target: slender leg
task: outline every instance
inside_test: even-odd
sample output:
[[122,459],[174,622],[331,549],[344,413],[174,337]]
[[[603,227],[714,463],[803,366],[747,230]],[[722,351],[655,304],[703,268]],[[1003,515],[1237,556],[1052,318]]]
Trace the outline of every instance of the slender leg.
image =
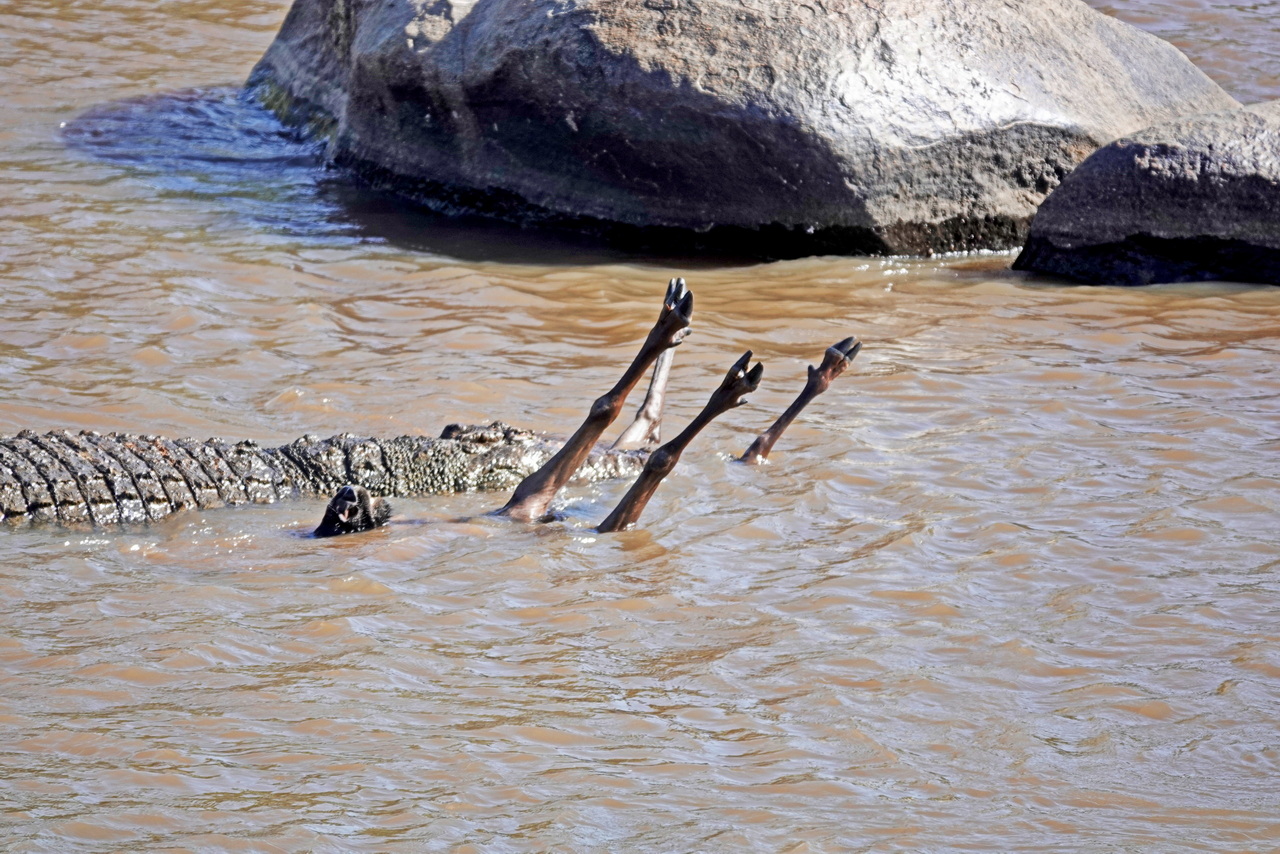
[[328,537],[368,530],[384,525],[389,519],[392,511],[390,504],[381,498],[375,498],[363,486],[347,485],[340,488],[328,504],[322,521],[314,532],[315,537]]
[[661,422],[665,399],[666,389],[674,356],[673,350],[664,350],[655,363],[652,378],[645,397],[633,421],[619,436],[611,447],[615,449],[639,448],[656,446],[661,440]]
[[660,355],[681,342],[691,321],[693,300],[682,279],[674,279],[668,287],[660,315],[635,358],[613,389],[595,401],[586,419],[555,456],[518,485],[508,503],[495,513],[528,522],[537,521],[546,517],[548,508],[555,496],[579,468],[603,433],[619,414],[627,396]]
[[[669,348],[660,354],[654,366],[652,378],[644,399],[639,408],[633,421],[617,438],[611,448],[618,449],[653,447],[659,444],[661,439],[661,420],[665,402],[665,394],[674,357],[673,351]],[[668,288],[685,286],[684,278],[671,278]]]
[[769,429],[757,437],[741,458],[742,462],[756,464],[764,461],[777,440],[808,403],[826,390],[829,386],[848,366],[863,346],[855,338],[850,337],[828,348],[825,352],[823,362],[819,367],[809,366],[806,386],[797,398]]
[[653,452],[641,474],[612,513],[601,523],[597,530],[602,533],[614,532],[631,527],[636,523],[648,502],[665,476],[673,470],[682,453],[697,434],[719,415],[746,402],[744,396],[757,388],[763,373],[763,365],[758,363],[748,371],[747,366],[752,356],[748,350],[730,369],[719,387],[712,395],[705,407],[677,437]]

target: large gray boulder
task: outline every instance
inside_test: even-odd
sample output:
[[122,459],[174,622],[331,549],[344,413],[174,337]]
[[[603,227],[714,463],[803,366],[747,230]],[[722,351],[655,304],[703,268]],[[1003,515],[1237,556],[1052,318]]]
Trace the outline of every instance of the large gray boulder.
[[1240,109],[1183,118],[1151,127],[1114,142],[1094,153],[1048,198],[1033,221],[1028,241],[1014,268],[1058,275],[1089,283],[1126,285],[1218,279],[1280,284],[1280,101]]
[[615,226],[684,230],[779,253],[926,253],[1018,245],[1039,203],[1089,152],[1122,134],[1183,114],[1239,106],[1171,45],[1071,0],[477,0],[298,0],[249,82],[269,106],[329,137],[331,158],[442,209],[565,222],[584,228]]

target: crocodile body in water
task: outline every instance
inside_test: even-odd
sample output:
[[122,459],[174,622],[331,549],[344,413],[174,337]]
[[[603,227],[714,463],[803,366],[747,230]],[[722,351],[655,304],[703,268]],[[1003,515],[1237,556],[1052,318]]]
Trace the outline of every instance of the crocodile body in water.
[[[359,485],[378,496],[409,496],[509,489],[547,462],[560,448],[563,442],[496,422],[487,426],[448,426],[438,438],[415,436],[381,439],[342,434],[328,438],[307,436],[280,447],[265,447],[250,441],[171,439],[150,435],[58,431],[40,434],[29,431],[0,438],[0,509],[7,524],[48,523],[77,527],[126,525],[158,520],[177,511],[253,503],[268,503],[300,497],[328,497],[345,484]],[[648,457],[644,451],[594,449],[574,478],[582,482],[636,476]]]
[[[583,424],[564,443],[496,422],[486,427],[448,426],[439,438],[409,437],[375,439],[343,434],[326,439],[308,436],[284,446],[266,449],[254,442],[228,443],[222,440],[167,439],[150,435],[26,431],[0,440],[0,512],[8,524],[54,523],[76,527],[127,525],[157,520],[179,510],[275,501],[296,496],[333,496],[316,535],[325,537],[365,530],[385,524],[392,510],[379,497],[455,493],[516,487],[508,503],[494,513],[524,522],[544,521],[558,492],[569,482],[636,476],[636,482],[597,530],[605,534],[634,526],[654,492],[696,435],[718,416],[741,405],[760,383],[763,365],[750,366],[750,349],[733,364],[702,410],[678,436],[651,452],[618,449],[632,440],[656,445],[671,350],[683,341],[691,321],[693,297],[682,278],[670,281],[659,318],[616,386],[594,401]],[[760,463],[793,419],[844,370],[862,346],[853,337],[829,347],[820,366],[810,368],[806,387],[779,420],[753,443],[742,460]],[[606,428],[617,418],[628,394],[652,367],[655,375],[635,422],[609,450],[597,445]]]

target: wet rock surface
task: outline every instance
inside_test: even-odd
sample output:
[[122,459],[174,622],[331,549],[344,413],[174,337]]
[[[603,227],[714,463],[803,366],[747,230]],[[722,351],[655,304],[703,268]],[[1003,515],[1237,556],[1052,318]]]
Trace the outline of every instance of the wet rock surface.
[[1014,268],[1056,275],[1088,283],[1133,285],[1218,279],[1280,285],[1280,101],[1233,110],[1187,117],[1152,127],[1116,141],[1090,156],[1045,202],[1033,223],[1027,243]]
[[[378,439],[343,434],[327,438],[307,436],[273,449],[250,442],[229,443],[222,440],[169,439],[150,435],[62,431],[38,434],[29,431],[0,438],[0,512],[8,524],[44,523],[78,527],[98,527],[145,523],[182,510],[285,500],[297,497],[326,497],[346,483],[361,485],[377,496],[406,496],[509,489],[551,457],[561,442],[498,422],[485,426],[449,425],[440,439],[418,436]],[[579,482],[636,475],[644,467],[644,452],[599,450],[593,453],[576,476]]]
[[329,156],[382,184],[441,209],[556,224],[618,236],[728,246],[781,255],[821,253],[927,253],[1018,245],[1039,202],[1090,152],[1119,135],[1183,114],[1231,108],[1237,104],[1170,45],[1073,0],[942,3],[906,0],[787,3],[716,0],[481,0],[473,4],[434,0],[297,0],[278,36],[251,76],[250,85],[275,111],[329,139]]

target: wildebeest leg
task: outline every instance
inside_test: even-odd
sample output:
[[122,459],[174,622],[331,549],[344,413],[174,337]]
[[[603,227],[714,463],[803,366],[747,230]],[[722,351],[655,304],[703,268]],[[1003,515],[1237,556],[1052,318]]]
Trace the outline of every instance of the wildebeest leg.
[[619,531],[634,525],[662,480],[672,471],[684,450],[698,433],[719,415],[746,402],[743,396],[757,389],[764,367],[758,363],[748,371],[747,366],[752,356],[748,350],[730,369],[719,387],[713,394],[704,408],[678,436],[652,453],[642,472],[615,509],[596,529],[602,533]]
[[390,517],[392,511],[389,503],[383,499],[373,497],[366,488],[356,485],[347,485],[340,488],[328,504],[322,521],[314,532],[315,537],[328,537],[368,530],[384,525]]
[[808,403],[828,388],[830,384],[845,370],[863,346],[851,336],[825,350],[823,362],[819,367],[809,366],[806,385],[798,397],[768,430],[758,436],[740,459],[744,462],[754,464],[764,461],[777,440]]
[[537,471],[525,478],[517,487],[508,503],[496,513],[527,522],[538,521],[546,518],[549,505],[559,491],[574,475],[607,428],[618,416],[628,394],[663,352],[679,344],[684,337],[691,321],[693,300],[682,279],[673,279],[668,287],[659,318],[649,333],[638,354],[614,388],[594,402],[585,421],[553,457]]
[[617,449],[641,448],[657,446],[661,439],[661,422],[665,401],[666,389],[675,352],[669,349],[662,352],[655,363],[652,378],[644,400],[638,410],[635,419],[619,436],[610,448]]
[[[632,423],[622,432],[612,445],[610,449],[625,449],[657,446],[661,439],[661,421],[665,403],[665,396],[674,355],[672,348],[662,351],[654,365],[650,385]],[[672,278],[669,282],[669,288],[686,286],[683,278]]]

